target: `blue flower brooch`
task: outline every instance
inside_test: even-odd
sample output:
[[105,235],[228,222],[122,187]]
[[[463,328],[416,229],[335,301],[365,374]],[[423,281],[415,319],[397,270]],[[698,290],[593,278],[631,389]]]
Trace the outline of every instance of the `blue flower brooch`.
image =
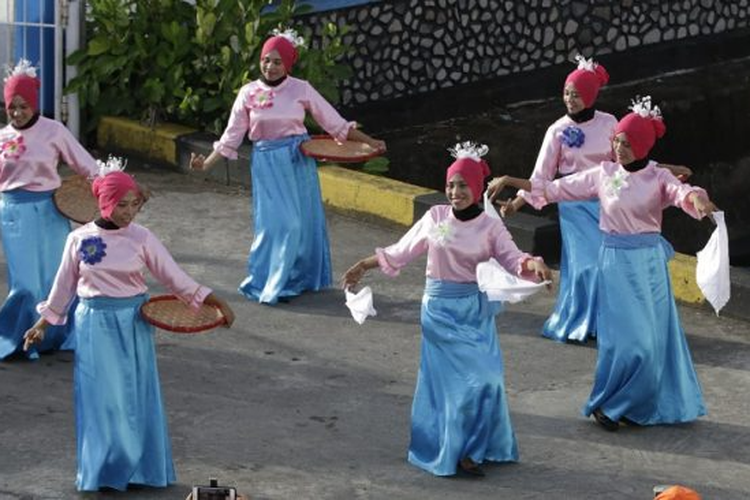
[[84,239],[81,243],[79,249],[79,253],[83,261],[87,264],[92,265],[101,262],[102,259],[106,254],[105,250],[107,246],[104,242],[101,237],[93,236]]
[[562,142],[567,146],[573,148],[580,148],[584,144],[585,140],[585,135],[583,131],[578,127],[572,125],[565,128],[562,132]]

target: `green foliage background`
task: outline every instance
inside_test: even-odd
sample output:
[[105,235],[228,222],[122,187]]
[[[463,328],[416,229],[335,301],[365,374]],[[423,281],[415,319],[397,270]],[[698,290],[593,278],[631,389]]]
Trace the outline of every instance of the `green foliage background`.
[[[225,126],[229,111],[240,87],[259,75],[259,58],[262,45],[273,29],[293,27],[293,17],[307,12],[310,8],[290,0],[281,0],[274,10],[263,11],[269,4],[269,0],[196,0],[195,5],[179,0],[87,0],[87,46],[70,56],[69,63],[78,66],[78,76],[70,82],[65,91],[78,93],[87,116],[87,132],[95,129],[101,117],[107,115],[128,117],[153,124],[160,120],[180,123],[219,134]],[[351,76],[351,68],[336,62],[348,50],[340,38],[349,30],[331,23],[324,26],[324,37],[315,44],[321,49],[303,48],[293,74],[309,81],[332,103],[339,103],[338,82]],[[297,28],[310,45],[311,30]]]

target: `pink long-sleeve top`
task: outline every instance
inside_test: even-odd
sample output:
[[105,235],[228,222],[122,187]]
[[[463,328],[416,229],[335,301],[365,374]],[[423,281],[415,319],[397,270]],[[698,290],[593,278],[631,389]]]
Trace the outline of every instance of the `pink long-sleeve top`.
[[17,130],[9,124],[0,130],[0,191],[19,189],[37,192],[54,190],[60,186],[61,180],[57,169],[60,162],[65,162],[76,172],[87,177],[93,177],[98,173],[98,167],[95,160],[80,144],[62,123],[40,116],[35,124],[27,129]]
[[[595,110],[594,118],[582,123],[577,123],[566,115],[554,122],[546,131],[530,180],[537,180],[551,181],[558,177],[584,171],[597,166],[603,161],[609,161],[613,159],[611,143],[618,120],[613,115]],[[538,209],[544,206],[544,200],[534,197],[532,193],[520,189],[518,195],[523,197],[528,203]],[[579,133],[572,129],[578,129],[583,135],[583,142],[579,147],[569,144],[571,140],[566,140],[566,135],[571,138]]]
[[688,195],[695,192],[702,196],[707,196],[705,190],[680,182],[668,169],[660,168],[651,160],[646,167],[636,172],[629,172],[617,163],[607,161],[592,169],[552,181],[532,180],[532,194],[548,202],[588,199],[598,197],[600,201],[600,229],[606,233],[629,234],[661,232],[662,212],[668,206],[677,206],[696,219],[700,218]]
[[[178,266],[162,243],[145,227],[132,223],[123,228],[111,230],[101,228],[92,222],[77,229],[69,234],[61,263],[48,299],[38,304],[37,310],[50,324],[65,324],[67,310],[74,297],[91,298],[100,296],[122,298],[135,296],[147,292],[144,270],[148,269],[156,279],[187,304],[197,308],[212,291],[208,288],[197,283]],[[93,256],[85,260],[82,253],[86,251]],[[101,255],[102,242],[105,246]]]
[[532,256],[519,250],[501,220],[492,218],[485,213],[467,221],[461,221],[454,216],[450,205],[438,205],[433,207],[396,243],[384,248],[377,248],[376,253],[380,269],[387,275],[396,276],[405,265],[426,252],[427,256],[426,276],[430,278],[463,283],[476,282],[476,265],[493,257],[510,273],[533,280],[533,274],[524,272],[523,263]]
[[214,143],[214,149],[226,158],[237,159],[237,150],[246,134],[251,141],[278,139],[308,133],[303,123],[308,110],[317,123],[335,139],[345,141],[350,130],[356,123],[346,121],[307,81],[288,76],[285,80],[275,87],[271,87],[258,80],[246,84],[239,91],[231,111],[227,126],[219,141]]

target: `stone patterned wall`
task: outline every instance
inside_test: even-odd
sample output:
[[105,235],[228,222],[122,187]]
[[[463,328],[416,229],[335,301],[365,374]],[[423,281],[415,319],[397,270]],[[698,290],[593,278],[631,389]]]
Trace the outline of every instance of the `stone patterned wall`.
[[578,52],[588,57],[626,51],[638,47],[708,36],[747,29],[750,25],[750,0],[587,0],[402,0],[389,2],[376,2],[353,8],[305,16],[303,22],[320,32],[322,24],[330,22],[353,27],[343,40],[354,49],[348,60],[356,75],[342,84],[342,105],[356,105],[421,93],[533,70],[572,61]]

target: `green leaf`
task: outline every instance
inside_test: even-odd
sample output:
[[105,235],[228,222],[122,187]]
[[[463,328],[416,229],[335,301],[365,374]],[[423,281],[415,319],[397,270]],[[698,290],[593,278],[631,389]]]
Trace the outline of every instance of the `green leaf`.
[[90,57],[96,56],[108,51],[111,45],[109,39],[101,37],[97,37],[92,39],[88,44],[87,49],[87,53]]
[[376,157],[365,162],[362,168],[362,171],[370,174],[377,175],[383,175],[389,171],[389,166],[390,162],[387,158],[383,157]]

